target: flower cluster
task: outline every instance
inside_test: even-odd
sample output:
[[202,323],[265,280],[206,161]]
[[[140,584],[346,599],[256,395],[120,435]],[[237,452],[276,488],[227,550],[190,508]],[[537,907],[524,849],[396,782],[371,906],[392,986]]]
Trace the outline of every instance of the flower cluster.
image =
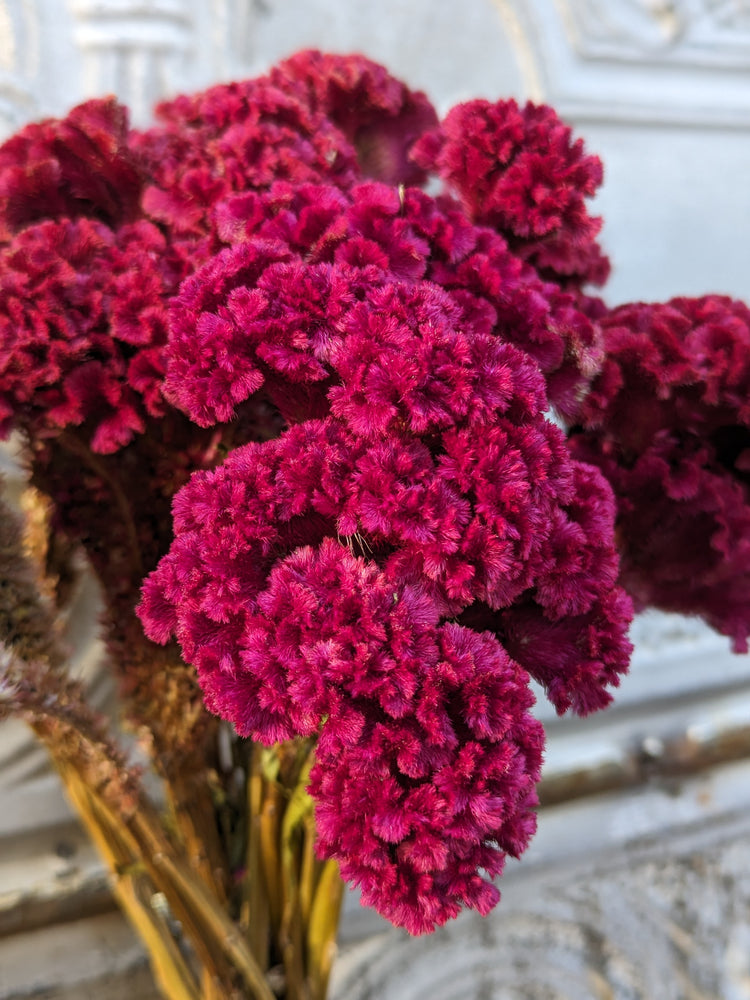
[[[630,602],[618,584],[612,491],[598,470],[570,456],[563,433],[548,418],[549,405],[571,419],[602,369],[602,311],[579,293],[581,283],[604,280],[606,265],[584,202],[601,180],[600,166],[548,109],[479,102],[453,109],[441,126],[429,101],[366,59],[303,52],[255,80],[216,87],[160,105],[160,124],[136,133],[115,101],[88,102],[63,119],[31,126],[0,148],[0,431],[20,425],[34,446],[35,478],[55,499],[57,523],[85,544],[107,592],[111,650],[138,663],[129,680],[155,733],[163,706],[177,720],[182,696],[190,719],[176,744],[201,748],[187,671],[134,636],[133,594],[147,571],[140,613],[150,639],[166,645],[174,635],[197,673],[207,708],[265,744],[304,736],[318,741],[309,787],[316,800],[319,847],[383,914],[416,933],[430,930],[469,906],[485,914],[499,896],[491,881],[508,854],[519,855],[532,833],[543,733],[530,714],[529,673],[543,685],[557,709],[584,713],[605,705],[627,664]],[[443,177],[449,192],[433,198],[421,188],[431,172]],[[174,540],[167,554],[166,506],[174,493]],[[86,464],[86,477],[73,477],[71,462]],[[169,739],[156,743],[166,760]]]
[[101,221],[114,228],[137,219],[143,178],[137,159],[128,147],[127,110],[111,98],[104,100],[91,100],[75,108],[63,119],[30,124],[0,146],[0,243],[6,243],[16,232],[45,219],[88,217]]
[[145,585],[139,614],[156,642],[175,635],[197,671],[208,706],[250,737],[265,742],[318,734],[318,759],[310,787],[318,802],[319,846],[378,910],[415,933],[431,929],[469,905],[485,913],[498,897],[479,872],[498,873],[505,853],[520,853],[531,832],[542,735],[528,712],[527,670],[545,686],[558,710],[590,711],[607,703],[628,660],[630,603],[617,585],[612,492],[596,469],[571,461],[562,432],[547,419],[546,381],[570,407],[595,366],[597,329],[560,290],[544,283],[491,231],[473,226],[453,203],[371,182],[350,189],[279,182],[267,191],[237,195],[217,209],[217,232],[230,244],[186,281],[172,304],[166,395],[203,427],[236,418],[259,396],[273,401],[288,425],[279,438],[235,449],[221,467],[195,475],[173,502],[175,542]]
[[169,232],[144,218],[141,201],[148,174],[144,162],[131,145],[126,109],[111,99],[86,102],[63,119],[32,124],[0,147],[0,435],[19,429],[27,445],[32,482],[54,501],[51,530],[68,544],[82,545],[101,584],[106,609],[103,623],[111,661],[119,675],[128,713],[144,734],[150,730],[161,767],[177,756],[183,762],[200,755],[206,726],[195,679],[174,648],[160,650],[145,639],[134,612],[142,579],[168,547],[170,497],[195,468],[213,461],[218,434],[202,432],[166,403],[162,393],[168,300],[194,265],[189,248],[179,246]]
[[107,453],[118,450],[144,431],[147,419],[164,413],[161,383],[164,373],[162,351],[168,335],[165,303],[191,268],[186,255],[171,245],[164,233],[138,215],[144,171],[127,143],[126,110],[111,99],[84,103],[64,118],[29,126],[0,148],[0,201],[4,240],[0,253],[0,433],[5,434],[14,426],[21,426],[31,438],[47,438],[66,428],[85,425],[85,437],[94,452]]
[[392,184],[420,185],[425,179],[425,173],[414,161],[411,153],[414,143],[427,131],[438,126],[437,114],[423,92],[413,92],[381,66],[362,56],[344,56],[304,50],[281,63],[270,72],[270,80],[285,92],[292,88],[315,111],[320,112],[340,129],[356,150],[358,166],[362,176]]
[[401,712],[379,710],[366,685],[359,682],[360,698],[340,699],[320,736],[310,789],[315,798],[319,846],[325,856],[338,858],[343,877],[360,885],[363,903],[374,906],[391,922],[418,934],[431,930],[470,906],[485,915],[499,900],[499,890],[479,872],[491,877],[501,874],[505,854],[520,855],[534,830],[535,785],[541,762],[543,728],[526,713],[532,699],[524,675],[493,636],[446,623],[421,635],[418,651],[412,638],[396,632],[390,648],[404,649],[404,662],[417,651],[420,657],[410,675],[414,693]]
[[[496,407],[505,393],[496,381],[481,389],[492,393],[482,402],[466,394],[481,354],[489,350],[488,364],[500,365],[495,352],[512,343],[532,358],[545,376],[549,400],[564,414],[574,410],[602,361],[599,327],[578,309],[572,296],[543,281],[510,251],[500,236],[468,222],[456,205],[411,188],[402,196],[384,184],[363,183],[346,192],[331,186],[276,184],[266,193],[253,192],[226,200],[217,211],[217,232],[229,245],[186,282],[173,303],[166,393],[200,425],[230,419],[239,404],[265,383],[273,393],[289,396],[288,381],[295,383],[291,398],[278,402],[287,420],[295,421],[293,408],[302,404],[302,417],[311,415],[309,393],[326,413],[328,382],[348,359],[359,358],[362,336],[356,328],[376,321],[385,327],[386,302],[366,301],[368,296],[392,294],[381,290],[396,283],[420,283],[422,302],[432,301],[443,316],[420,350],[421,375],[404,370],[401,382],[431,380],[451,354],[453,406]],[[389,355],[388,367],[400,353],[406,366],[410,347],[396,302],[391,332],[368,330],[363,334]],[[360,385],[356,398],[367,397],[362,414],[373,421],[383,405],[371,370],[368,386]],[[438,425],[466,415],[452,412],[445,397]],[[455,329],[467,326],[477,335],[472,349]],[[360,360],[360,374],[373,367]],[[418,422],[410,428],[420,434],[424,429]]]
[[572,141],[571,132],[551,108],[528,103],[521,109],[513,99],[491,103],[485,100],[475,100],[451,108],[439,128],[424,135],[412,151],[415,161],[426,170],[435,172],[458,197],[470,219],[497,229],[523,259],[528,260],[544,277],[565,285],[602,284],[609,274],[609,263],[596,242],[602,219],[589,216],[584,199],[593,195],[602,182],[603,172],[599,157],[584,155],[582,140]]
[[603,316],[607,361],[583,404],[570,446],[576,455],[599,466],[611,484],[617,497],[623,583],[639,605],[702,616],[714,628],[732,638],[735,650],[746,652],[750,623],[750,312],[744,304],[719,295],[692,299],[679,297],[665,304],[634,304],[622,306]]
[[22,426],[34,437],[46,437],[66,428],[86,424],[86,436],[94,453],[113,453],[145,430],[146,418],[161,416],[165,409],[160,387],[164,372],[162,355],[167,336],[166,296],[175,291],[188,264],[168,247],[162,234],[146,221],[126,225],[115,231],[89,218],[44,220],[18,233],[0,253],[0,432],[7,433],[13,424]]
[[156,108],[162,124],[132,137],[131,144],[145,162],[150,180],[142,200],[148,216],[168,227],[176,239],[189,241],[203,255],[216,248],[212,242],[215,207],[234,193],[264,189],[280,179],[295,185],[322,181],[344,189],[365,176],[392,183],[421,183],[425,173],[407,158],[411,147],[424,130],[435,126],[438,118],[426,97],[405,87],[382,67],[360,56],[342,57],[306,50],[277,65],[267,76],[243,82],[217,86],[194,96],[181,96]]
[[[311,789],[318,802],[319,850],[340,860],[343,875],[362,887],[365,899],[394,921],[417,934],[441,924],[466,904],[485,912],[499,897],[478,872],[499,873],[505,852],[520,854],[535,826],[532,809],[541,758],[542,730],[527,712],[532,700],[524,671],[512,661],[496,637],[442,621],[438,602],[418,578],[402,572],[393,532],[355,530],[357,510],[372,506],[372,477],[379,458],[397,456],[353,436],[339,420],[304,421],[273,441],[237,449],[219,469],[195,475],[174,501],[176,542],[145,585],[141,614],[152,638],[163,641],[174,631],[188,660],[196,665],[209,708],[234,722],[240,732],[265,742],[321,732]],[[419,537],[415,508],[408,524],[415,552],[430,545],[429,529]],[[344,544],[335,537],[348,529]]]
[[128,131],[127,111],[113,99],[88,101],[62,118],[28,126],[0,147],[0,417],[0,434],[19,424],[34,437],[81,425],[94,452],[114,452],[144,432],[149,417],[160,417],[166,408],[161,393],[167,302],[193,268],[217,249],[216,208],[231,195],[265,189],[282,178],[293,185],[322,180],[344,189],[369,172],[397,182],[423,177],[406,159],[408,148],[423,128],[435,126],[437,118],[424,95],[413,93],[379,66],[361,57],[334,57],[306,51],[277,66],[270,76],[237,84],[222,85],[191,97],[180,97],[159,107],[162,124],[141,133]]
[[160,105],[157,111],[163,123],[133,137],[131,142],[148,167],[149,182],[143,195],[143,208],[150,218],[169,229],[175,239],[187,242],[202,258],[213,252],[213,212],[216,205],[235,192],[265,188],[281,178],[295,184],[326,179],[337,184],[350,184],[356,176],[356,154],[342,133],[321,112],[316,112],[292,93],[286,93],[262,78],[241,83],[216,86],[203,93]]

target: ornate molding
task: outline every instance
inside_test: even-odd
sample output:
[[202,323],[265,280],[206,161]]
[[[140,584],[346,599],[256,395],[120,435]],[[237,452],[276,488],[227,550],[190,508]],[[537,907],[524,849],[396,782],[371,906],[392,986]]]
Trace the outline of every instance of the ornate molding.
[[[501,905],[486,919],[468,913],[430,937],[415,939],[380,925],[381,934],[347,946],[334,970],[333,1000],[462,1000],[465,996],[491,1000],[609,1000],[622,997],[631,1000],[702,1000],[746,997],[750,964],[747,943],[750,938],[750,820],[740,812],[749,804],[742,789],[748,775],[747,763],[731,777],[701,780],[687,787],[541,811],[539,837],[521,864],[505,873]],[[351,911],[343,929],[357,920]]]
[[37,100],[34,93],[40,67],[40,30],[38,13],[34,1],[22,5],[6,0],[0,0],[0,137],[18,128],[37,113]]
[[592,0],[560,0],[562,15],[574,31],[571,36],[579,53],[585,58],[605,58],[695,66],[709,66],[721,72],[733,68],[750,67],[750,4],[745,0],[619,0],[605,4]]
[[693,127],[750,128],[750,2],[744,0],[609,0],[606,4],[593,0],[503,0],[513,7],[536,57],[545,86],[545,98],[571,119],[689,125]]
[[130,109],[133,122],[140,124],[148,122],[154,104],[159,98],[190,85],[190,58],[193,51],[194,37],[192,12],[184,0],[107,0],[73,0],[71,7],[73,18],[73,38],[82,60],[80,71],[82,90],[88,96],[114,92]]

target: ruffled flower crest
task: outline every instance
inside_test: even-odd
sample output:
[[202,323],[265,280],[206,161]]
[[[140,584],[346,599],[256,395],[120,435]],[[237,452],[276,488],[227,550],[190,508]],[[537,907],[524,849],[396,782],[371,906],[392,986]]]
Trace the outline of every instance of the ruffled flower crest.
[[750,311],[745,304],[721,295],[675,299],[663,304],[637,303],[621,306],[602,317],[607,361],[580,409],[579,421],[571,439],[571,449],[585,461],[598,465],[611,484],[617,498],[623,584],[641,607],[650,606],[703,617],[714,629],[730,637],[737,652],[747,652],[750,629],[750,331]]
[[[148,671],[155,650],[138,635],[131,607],[146,571],[139,614],[153,642],[179,641],[211,711],[234,723],[239,733],[265,743],[304,737],[318,741],[309,788],[316,800],[319,848],[383,915],[414,933],[429,932],[468,906],[486,914],[500,896],[490,879],[525,848],[533,831],[544,732],[530,714],[529,674],[541,682],[558,711],[586,713],[606,704],[627,665],[630,601],[618,584],[612,491],[598,470],[570,456],[563,433],[546,416],[550,405],[571,420],[618,376],[603,364],[602,312],[578,292],[582,282],[603,280],[607,269],[584,203],[602,179],[599,166],[548,109],[476,102],[453,110],[441,125],[429,101],[364,57],[302,52],[260,77],[165,102],[155,127],[134,133],[116,101],[87,102],[65,118],[27,127],[0,150],[0,433],[19,426],[34,444],[35,476],[56,500],[58,524],[85,544],[108,593],[111,651],[141,664],[126,680],[152,707],[166,704]],[[192,679],[166,646],[157,682],[189,704]],[[419,188],[435,172],[449,192],[435,198]],[[706,338],[706,348],[723,357],[727,337]],[[174,537],[169,545],[165,512],[173,496]],[[82,459],[87,478],[69,474]]]
[[548,106],[528,103],[522,108],[513,100],[498,101],[474,100],[451,108],[439,128],[424,135],[412,151],[415,162],[428,171],[436,173],[457,196],[471,221],[492,227],[502,234],[516,253],[535,267],[542,277],[566,287],[605,283],[610,265],[596,241],[602,223],[600,218],[590,216],[584,201],[595,193],[604,176],[599,157],[584,154],[583,144]]

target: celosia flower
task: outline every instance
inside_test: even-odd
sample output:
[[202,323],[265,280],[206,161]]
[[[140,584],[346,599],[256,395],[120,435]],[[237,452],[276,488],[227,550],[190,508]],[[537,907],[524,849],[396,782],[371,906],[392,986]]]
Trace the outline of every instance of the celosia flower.
[[[268,741],[321,731],[310,789],[316,799],[320,853],[339,859],[343,876],[363,888],[363,898],[392,921],[416,934],[433,929],[468,905],[486,914],[500,895],[481,873],[499,875],[506,853],[520,854],[534,830],[535,784],[539,777],[543,732],[527,711],[533,701],[525,676],[494,638],[452,625],[438,625],[438,611],[419,589],[398,582],[329,537],[316,548],[302,547],[276,562],[261,593],[253,597],[251,565],[263,567],[262,552],[270,538],[241,550],[233,524],[221,525],[224,579],[218,590],[205,571],[218,563],[216,550],[187,564],[189,534],[185,535],[145,588],[142,612],[155,631],[166,629],[163,598],[189,586],[190,603],[177,607],[177,630],[197,663],[209,707],[234,721],[240,732]],[[226,500],[226,479],[217,472],[189,485],[217,510],[214,494]],[[302,427],[289,434],[299,443]],[[245,458],[262,458],[257,448]],[[231,538],[236,552],[230,568]]]
[[[499,899],[489,879],[525,847],[533,830],[543,731],[529,715],[528,671],[543,683],[558,710],[589,711],[606,703],[627,663],[629,602],[617,584],[611,491],[596,470],[571,460],[562,432],[546,418],[549,403],[571,416],[601,367],[600,311],[559,287],[603,278],[605,268],[583,200],[599,183],[598,167],[547,109],[463,105],[439,130],[431,104],[367,59],[305,52],[255,81],[221,86],[161,105],[162,125],[130,134],[114,102],[84,105],[65,120],[31,128],[0,149],[0,195],[7,210],[0,262],[0,422],[22,426],[33,442],[36,480],[56,499],[58,524],[84,541],[107,592],[111,650],[123,662],[132,648],[131,691],[151,715],[159,755],[196,746],[191,680],[165,650],[154,673],[131,616],[135,583],[166,549],[166,504],[197,467],[173,500],[175,539],[144,587],[140,612],[150,638],[165,645],[173,635],[196,670],[208,707],[257,741],[318,737],[310,788],[318,801],[319,846],[390,920],[416,933],[433,929],[468,905],[485,914]],[[396,186],[423,182],[425,168],[440,171],[461,200]],[[70,478],[70,454],[87,463],[87,478]],[[471,151],[465,176],[456,166],[457,142]],[[223,465],[209,470],[221,447],[231,451]],[[102,506],[119,515],[100,524]],[[172,721],[153,720],[154,704]]]
[[309,50],[300,52],[274,67],[270,73],[270,80],[282,90],[294,89],[313,109],[322,113],[341,130],[357,151],[358,164],[362,175],[393,185],[402,184],[420,185],[425,179],[425,172],[415,164],[410,156],[411,147],[422,134],[438,125],[437,114],[424,93],[411,91],[383,67],[360,55],[341,56]]
[[216,205],[232,193],[265,189],[278,179],[297,184],[320,180],[347,186],[357,178],[355,151],[338,127],[292,92],[285,93],[264,77],[242,83],[219,85],[192,97],[183,96],[157,106],[157,115],[165,122],[141,133],[133,133],[129,142],[147,166],[150,180],[143,197],[144,211],[154,220],[168,227],[173,236],[197,244],[203,254],[214,248],[210,237],[213,232],[212,214]]
[[167,335],[165,300],[187,270],[187,262],[168,247],[161,233],[148,223],[138,222],[114,232],[104,225],[83,219],[41,222],[22,231],[0,252],[0,433],[7,434],[12,426],[22,426],[32,436],[49,436],[68,426],[85,425],[94,452],[114,452],[144,430],[146,417],[164,412],[161,386],[164,368],[162,354]]
[[[346,474],[341,471],[335,534],[364,537],[379,562],[395,578],[426,590],[442,615],[460,614],[477,601],[498,612],[528,595],[553,622],[565,614],[585,615],[615,586],[612,501],[606,485],[571,466],[561,433],[543,417],[547,402],[536,359],[540,352],[549,366],[563,366],[567,355],[562,336],[549,326],[550,309],[545,292],[562,298],[565,315],[576,313],[571,300],[537,278],[506,251],[496,235],[472,227],[419,192],[410,191],[402,204],[387,188],[371,184],[354,188],[350,197],[328,188],[276,186],[266,195],[244,195],[226,205],[220,231],[241,241],[220,253],[185,284],[173,307],[167,393],[203,426],[233,418],[263,388],[292,423],[330,415],[352,454]],[[584,682],[599,692],[555,701],[560,708],[605,703],[605,687],[627,663],[625,603],[613,620],[612,653],[603,665],[592,646]],[[577,486],[589,500],[586,517],[574,511]],[[298,461],[311,445],[286,435]],[[282,516],[274,506],[263,515],[264,532]],[[184,581],[168,587],[172,600],[183,605]],[[568,585],[568,608],[551,596]],[[191,660],[202,646],[189,640]],[[186,552],[199,548],[197,538],[189,539]],[[594,330],[582,315],[579,329]],[[296,542],[320,542],[303,534]],[[163,633],[154,619],[153,635]]]
[[[232,243],[186,283],[173,305],[167,392],[194,420],[205,425],[230,418],[240,403],[266,384],[289,421],[326,412],[327,379],[341,379],[367,336],[394,378],[393,359],[400,353],[405,366],[417,363],[404,339],[408,325],[383,318],[395,293],[380,286],[421,281],[422,314],[441,314],[440,328],[430,332],[430,340],[443,336],[443,355],[454,354],[447,368],[429,355],[425,318],[408,320],[421,326],[422,406],[436,407],[423,396],[429,380],[429,392],[452,393],[455,406],[491,408],[499,404],[510,369],[500,358],[511,343],[532,357],[546,374],[551,400],[563,413],[571,412],[602,360],[598,328],[576,308],[572,297],[545,283],[513,255],[498,236],[469,224],[456,207],[409,188],[402,203],[395,191],[379,184],[358,185],[348,194],[331,187],[276,185],[266,194],[251,193],[231,199],[217,209],[218,235]],[[484,402],[465,394],[476,365],[493,367],[494,376],[483,383]],[[361,356],[359,374],[371,380],[361,408],[367,419],[375,419],[374,370]],[[294,398],[304,399],[300,384],[312,395],[296,416],[281,382],[295,381]],[[356,398],[349,389],[346,404],[338,390],[329,398],[337,413]],[[439,371],[451,368],[452,388],[438,388]],[[392,327],[392,332],[358,332],[372,322]],[[448,426],[458,415],[444,411],[441,425]],[[463,325],[471,330],[473,348],[460,332]],[[405,368],[401,381],[421,378]],[[393,383],[387,391],[400,397],[401,389]]]
[[528,103],[521,109],[514,100],[497,101],[475,100],[451,108],[438,129],[423,136],[412,151],[415,161],[426,170],[437,173],[458,197],[471,220],[498,229],[516,253],[531,263],[543,277],[568,287],[588,283],[603,284],[609,272],[609,264],[595,240],[601,228],[601,219],[589,216],[584,199],[593,195],[602,181],[602,166],[599,158],[584,154],[582,140],[572,141],[570,128],[563,124],[551,108]]
[[127,110],[111,98],[104,100],[92,100],[75,107],[64,119],[50,119],[27,126],[0,146],[0,243],[8,241],[14,233],[33,223],[48,219],[89,217],[114,227],[134,220],[137,216],[143,178],[141,166],[127,143]]
[[[562,432],[547,420],[543,375],[519,336],[510,344],[490,305],[459,286],[457,294],[430,281],[430,245],[412,217],[431,217],[434,243],[449,248],[448,223],[438,226],[420,194],[411,207],[378,184],[356,188],[350,198],[324,188],[283,186],[229,203],[222,224],[236,236],[247,225],[251,238],[224,250],[185,283],[172,311],[168,394],[204,425],[240,414],[263,389],[292,425],[278,439],[235,450],[218,470],[196,474],[175,499],[173,547],[145,584],[140,613],[149,637],[162,642],[174,634],[197,671],[208,705],[247,735],[265,742],[320,733],[319,763],[310,786],[319,800],[320,850],[336,859],[378,910],[416,933],[434,928],[467,904],[485,913],[498,898],[479,872],[498,873],[504,851],[522,851],[533,825],[529,815],[539,760],[540,734],[524,713],[523,675],[501,643],[517,643],[527,669],[542,681],[559,710],[601,708],[628,661],[629,601],[616,585],[612,494],[597,471],[570,461]],[[545,313],[544,284],[508,254],[497,294],[532,312],[527,328]],[[536,608],[539,634],[556,631],[555,659],[520,626],[519,609]],[[356,833],[345,832],[377,774],[383,800],[364,812]],[[484,610],[496,638],[444,622]],[[518,727],[495,727],[518,709]],[[450,253],[434,254],[448,274]],[[466,247],[466,227],[454,225]]]
[[621,581],[641,606],[652,605],[666,610],[701,615],[711,626],[732,638],[735,651],[746,651],[750,624],[750,403],[750,310],[743,304],[718,295],[694,299],[680,298],[658,305],[635,304],[623,306],[602,317],[608,358],[583,405],[570,444],[575,454],[598,465],[612,484],[618,503],[618,529],[622,559]]
[[[416,933],[432,929],[468,905],[485,913],[499,898],[480,873],[498,874],[505,852],[519,853],[531,835],[541,733],[527,716],[523,674],[502,646],[512,642],[557,706],[586,712],[606,704],[628,659],[629,601],[616,585],[612,495],[597,472],[571,464],[562,433],[546,419],[547,396],[537,357],[552,376],[564,371],[562,401],[569,408],[594,369],[596,329],[559,290],[543,283],[490,232],[472,227],[454,207],[410,189],[403,199],[380,184],[361,185],[348,195],[329,187],[279,185],[228,200],[217,214],[220,235],[233,242],[185,283],[172,308],[167,394],[204,426],[239,415],[263,392],[269,395],[291,426],[279,439],[237,450],[214,472],[197,474],[174,500],[175,542],[145,587],[140,613],[148,634],[158,642],[176,634],[187,660],[196,666],[207,704],[245,734],[265,742],[319,733],[318,760],[310,788],[318,801],[319,846],[380,912]],[[447,624],[445,618],[484,613],[496,637]],[[534,609],[528,636],[521,623],[524,608]],[[382,801],[372,804],[373,780],[382,790]],[[544,636],[555,632],[554,658]]]
[[464,905],[485,914],[498,902],[499,892],[489,879],[502,872],[505,855],[519,856],[535,829],[535,785],[540,771],[543,730],[527,712],[533,700],[523,673],[493,637],[448,623],[429,631],[427,646],[409,665],[410,705],[391,713],[366,696],[335,702],[318,742],[310,789],[315,799],[320,853],[338,860],[343,877],[361,888],[363,904],[374,906],[385,918],[415,934],[430,931],[456,916]]

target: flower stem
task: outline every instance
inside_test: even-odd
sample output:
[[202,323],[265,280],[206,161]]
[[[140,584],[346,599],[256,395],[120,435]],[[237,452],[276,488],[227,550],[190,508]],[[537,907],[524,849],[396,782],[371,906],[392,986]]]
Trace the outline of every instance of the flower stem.
[[91,792],[76,769],[68,764],[58,763],[58,770],[69,798],[111,874],[113,892],[118,903],[148,951],[156,983],[169,1000],[203,1000],[194,975],[180,951],[163,916],[152,905],[154,889],[150,879],[142,874],[143,866],[137,866],[137,855],[123,841],[121,825],[112,825],[96,806]]

